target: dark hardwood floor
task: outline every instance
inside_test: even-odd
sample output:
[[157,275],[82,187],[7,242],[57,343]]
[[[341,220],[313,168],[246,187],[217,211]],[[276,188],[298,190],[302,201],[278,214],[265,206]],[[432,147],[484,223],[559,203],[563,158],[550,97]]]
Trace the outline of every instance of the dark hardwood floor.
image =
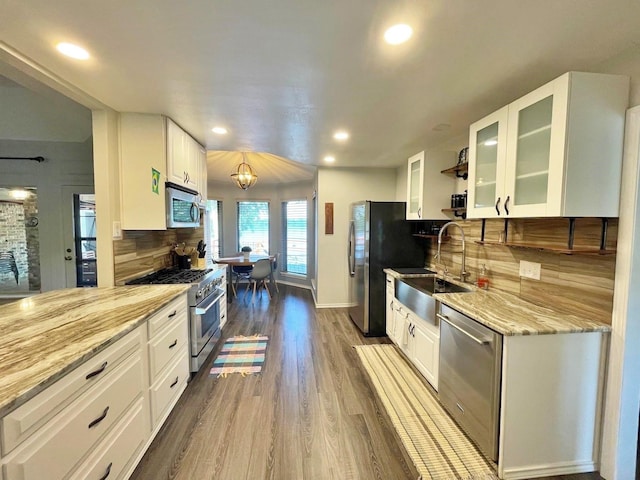
[[[264,294],[252,305],[243,301],[242,295],[228,307],[229,322],[223,332],[223,339],[236,335],[266,334],[270,337],[265,365],[262,374],[244,377],[236,374],[223,378],[211,377],[206,366],[193,378],[179,402],[133,474],[132,479],[236,480],[367,479],[393,480],[416,479],[417,473],[403,449],[384,410],[377,400],[352,346],[357,344],[386,343],[387,339],[364,338],[349,319],[345,309],[315,309],[310,291],[281,285],[280,290],[271,300]],[[552,477],[558,480],[601,480],[597,474]],[[222,340],[209,358],[211,364],[222,344]]]

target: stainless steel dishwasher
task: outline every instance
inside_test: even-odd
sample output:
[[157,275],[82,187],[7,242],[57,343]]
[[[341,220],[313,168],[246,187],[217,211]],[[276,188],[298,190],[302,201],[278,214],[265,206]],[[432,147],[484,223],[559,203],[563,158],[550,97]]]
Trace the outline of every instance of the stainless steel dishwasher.
[[470,318],[445,305],[441,305],[441,312],[436,315],[441,319],[440,334],[439,399],[450,414],[488,457],[497,462],[498,452],[500,393],[502,350],[502,335],[484,326]]

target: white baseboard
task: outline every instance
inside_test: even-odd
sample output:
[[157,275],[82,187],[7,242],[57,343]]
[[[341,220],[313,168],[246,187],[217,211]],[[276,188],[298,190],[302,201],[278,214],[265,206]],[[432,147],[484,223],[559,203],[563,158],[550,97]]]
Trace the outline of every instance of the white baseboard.
[[583,461],[581,462],[564,462],[555,464],[530,466],[525,468],[522,467],[510,469],[502,469],[501,478],[505,480],[520,480],[554,476],[584,473],[598,471],[598,463],[591,461]]

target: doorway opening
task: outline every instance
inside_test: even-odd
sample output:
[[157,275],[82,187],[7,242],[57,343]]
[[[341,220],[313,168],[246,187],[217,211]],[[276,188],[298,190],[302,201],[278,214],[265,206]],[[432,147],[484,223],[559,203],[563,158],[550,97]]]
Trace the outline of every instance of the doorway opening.
[[97,286],[97,251],[95,194],[74,194],[74,231],[76,282],[76,287],[92,287]]

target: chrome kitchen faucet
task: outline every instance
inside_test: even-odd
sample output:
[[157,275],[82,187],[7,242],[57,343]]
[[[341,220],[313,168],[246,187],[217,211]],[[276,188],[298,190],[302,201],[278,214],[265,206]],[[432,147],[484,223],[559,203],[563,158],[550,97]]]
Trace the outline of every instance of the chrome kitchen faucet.
[[[462,253],[461,264],[460,281],[465,282],[466,277],[470,274],[465,269],[465,256],[466,252],[465,241],[465,237],[464,232],[460,224],[456,222],[451,221],[443,225],[438,233],[437,250],[434,260],[439,261],[441,260],[441,250],[442,236],[445,230],[450,226],[456,226],[460,229],[462,237]],[[445,272],[446,270],[446,264],[445,266]]]

